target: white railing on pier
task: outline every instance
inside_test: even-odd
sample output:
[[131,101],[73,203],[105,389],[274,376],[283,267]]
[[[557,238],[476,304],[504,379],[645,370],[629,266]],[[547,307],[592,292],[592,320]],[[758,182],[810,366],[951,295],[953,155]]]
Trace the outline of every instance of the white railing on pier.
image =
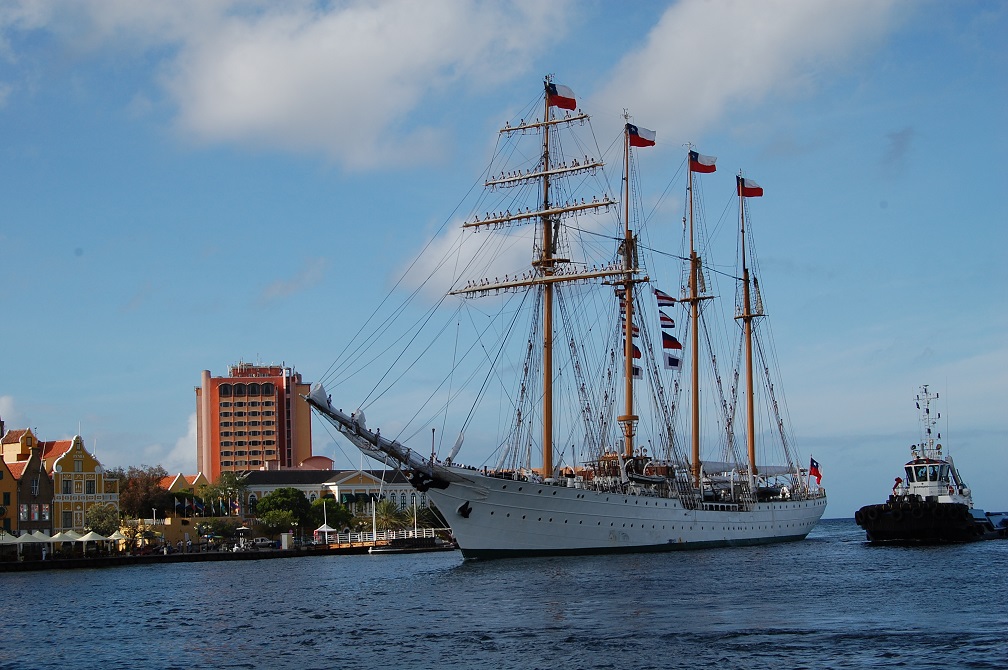
[[375,544],[381,542],[387,542],[397,539],[435,538],[438,532],[451,532],[447,529],[421,528],[416,530],[402,530],[388,531],[349,533],[329,533],[330,544],[345,545]]

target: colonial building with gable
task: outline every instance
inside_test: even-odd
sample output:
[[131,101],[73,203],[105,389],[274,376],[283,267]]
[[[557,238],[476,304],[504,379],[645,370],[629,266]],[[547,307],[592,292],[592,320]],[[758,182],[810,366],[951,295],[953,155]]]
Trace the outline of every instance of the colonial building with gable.
[[29,532],[39,530],[51,535],[53,526],[53,486],[51,478],[46,469],[41,454],[43,447],[30,429],[14,429],[6,432],[0,441],[6,472],[2,473],[3,478],[10,474],[10,482],[0,481],[0,504],[6,511],[0,515],[2,526],[7,531]]
[[51,474],[54,488],[53,515],[53,525],[55,532],[72,530],[83,534],[85,513],[93,505],[107,505],[119,511],[118,479],[106,479],[103,466],[85,447],[81,436],[77,435],[73,439],[43,443],[43,458],[47,471]]

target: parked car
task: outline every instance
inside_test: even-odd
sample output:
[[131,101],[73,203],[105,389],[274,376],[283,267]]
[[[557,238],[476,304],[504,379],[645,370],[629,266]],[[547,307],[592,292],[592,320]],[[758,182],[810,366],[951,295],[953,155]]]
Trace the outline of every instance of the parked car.
[[257,537],[251,542],[255,548],[271,549],[276,547],[276,541],[270,539],[265,537]]

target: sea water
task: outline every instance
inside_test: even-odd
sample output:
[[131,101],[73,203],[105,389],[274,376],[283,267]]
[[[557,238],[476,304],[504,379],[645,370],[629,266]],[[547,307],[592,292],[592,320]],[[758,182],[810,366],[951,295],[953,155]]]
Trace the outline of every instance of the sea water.
[[0,668],[394,668],[774,668],[1007,668],[1008,660],[1008,540],[929,548],[889,548],[866,545],[863,532],[850,520],[822,521],[805,541],[772,546],[633,555],[464,562],[458,553],[310,557],[256,561],[172,564],[63,571],[0,574],[3,608]]

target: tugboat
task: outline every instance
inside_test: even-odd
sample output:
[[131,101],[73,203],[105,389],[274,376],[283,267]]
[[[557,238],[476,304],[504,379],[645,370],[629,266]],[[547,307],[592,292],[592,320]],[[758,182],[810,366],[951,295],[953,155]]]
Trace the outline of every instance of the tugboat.
[[874,544],[932,544],[961,543],[1008,537],[1008,513],[986,513],[973,507],[972,492],[966,485],[949,455],[943,451],[940,432],[935,437],[933,429],[941,415],[930,413],[931,403],[940,396],[930,393],[927,385],[923,385],[917,399],[917,406],[920,411],[924,440],[919,444],[911,445],[911,460],[904,465],[905,479],[896,476],[892,492],[886,503],[864,506],[855,513],[855,522],[866,531],[868,541]]

